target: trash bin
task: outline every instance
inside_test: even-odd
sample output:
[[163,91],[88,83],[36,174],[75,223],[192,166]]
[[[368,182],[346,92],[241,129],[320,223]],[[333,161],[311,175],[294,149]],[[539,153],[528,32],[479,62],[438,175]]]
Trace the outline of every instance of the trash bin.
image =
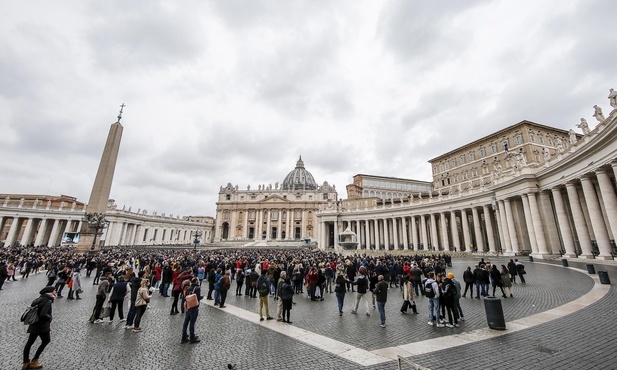
[[569,267],[568,262],[568,261],[569,260],[565,259],[560,260],[562,261],[562,266],[565,267]]
[[484,297],[484,305],[487,318],[487,321],[489,328],[499,330],[505,330],[506,328],[505,320],[500,298],[488,297]]
[[598,271],[597,273],[601,284],[609,284],[610,286],[610,280],[607,272],[605,271]]
[[529,258],[529,262],[534,262],[533,256],[530,255]]
[[595,274],[596,272],[595,273],[595,268],[593,264],[586,264],[586,267],[589,274]]

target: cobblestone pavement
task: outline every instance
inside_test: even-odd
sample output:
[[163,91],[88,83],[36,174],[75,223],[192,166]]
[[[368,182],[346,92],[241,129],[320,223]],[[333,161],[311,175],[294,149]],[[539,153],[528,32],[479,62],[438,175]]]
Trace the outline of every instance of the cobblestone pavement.
[[[407,358],[420,365],[432,369],[490,369],[506,365],[536,369],[569,368],[602,369],[615,368],[614,349],[617,344],[616,303],[617,293],[613,287],[598,301],[573,313],[523,330],[499,332],[503,335],[462,345],[448,346],[464,335],[487,327],[483,301],[464,297],[461,301],[466,320],[459,328],[435,328],[427,325],[427,299],[416,299],[420,315],[400,314],[402,295],[398,288],[390,288],[386,305],[387,327],[380,329],[377,311],[372,309],[370,318],[360,309],[358,315],[349,314],[356,293],[347,293],[343,317],[339,316],[334,294],[326,293],[324,301],[313,302],[304,295],[297,295],[291,314],[292,325],[269,321],[260,322],[257,312],[258,299],[235,296],[235,281],[229,293],[226,310],[213,307],[210,300],[202,304],[196,330],[202,339],[200,344],[180,344],[183,315],[169,316],[171,299],[161,297],[156,292],[142,323],[143,333],[134,333],[125,329],[116,316],[115,322],[93,325],[87,322],[94,305],[95,286],[85,277],[85,292],[81,301],[57,299],[53,306],[52,341],[40,358],[46,369],[158,369],[167,368],[208,369],[226,369],[228,364],[235,364],[237,369],[396,369],[397,363],[377,355],[383,348],[419,345],[429,339],[442,338],[448,348],[438,347],[433,351]],[[533,315],[555,309],[588,294],[594,286],[594,279],[572,268],[564,268],[553,260],[552,264],[526,262],[527,284],[514,284],[514,298],[502,299],[502,305],[506,321],[524,320]],[[2,336],[1,369],[18,369],[21,363],[21,354],[26,338],[26,327],[19,322],[19,316],[46,283],[42,273],[16,282],[6,283],[0,297]],[[474,263],[470,260],[455,260],[451,270],[460,281],[465,267]],[[606,270],[613,279],[617,279],[617,266],[596,266],[596,270]],[[363,362],[363,355],[375,356],[386,362]],[[345,355],[336,352],[333,347],[356,348]],[[277,302],[270,298],[270,315],[275,316]],[[586,267],[571,261],[569,266]],[[508,260],[492,260],[500,264]]]

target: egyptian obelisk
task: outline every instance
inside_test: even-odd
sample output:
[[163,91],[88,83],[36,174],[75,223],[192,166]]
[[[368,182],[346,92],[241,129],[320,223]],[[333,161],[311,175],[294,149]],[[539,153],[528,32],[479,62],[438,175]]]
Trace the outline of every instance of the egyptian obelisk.
[[[117,121],[111,125],[107,139],[100,162],[89,200],[86,207],[86,213],[106,214],[110,193],[120,145],[123,129],[123,127],[120,122],[125,105],[122,103],[120,112]],[[90,250],[93,241],[95,237],[95,229],[90,227],[87,222],[83,221],[80,232],[80,236],[77,249],[81,251]],[[97,250],[99,245],[96,245]]]

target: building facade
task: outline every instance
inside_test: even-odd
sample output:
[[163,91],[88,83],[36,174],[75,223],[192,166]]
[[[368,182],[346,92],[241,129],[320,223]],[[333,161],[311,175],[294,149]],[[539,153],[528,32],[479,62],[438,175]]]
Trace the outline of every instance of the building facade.
[[301,156],[295,167],[285,178],[281,185],[259,185],[256,190],[247,185],[247,190],[240,190],[237,185],[228,184],[220,188],[217,205],[214,242],[219,242],[290,241],[305,239],[313,239],[318,235],[316,213],[321,208],[333,207],[337,200],[336,188],[325,182],[320,186],[316,183],[312,174],[305,169]]
[[524,121],[431,160],[433,171],[433,191],[426,196],[414,196],[409,202],[391,203],[386,202],[362,208],[347,208],[343,201],[330,209],[323,209],[317,215],[320,230],[327,231],[319,235],[319,247],[325,249],[331,245],[330,229],[336,236],[348,227],[358,235],[358,248],[469,251],[482,251],[509,255],[528,254],[541,258],[562,254],[572,257],[613,259],[617,232],[617,195],[615,183],[617,168],[617,108],[608,117],[597,115],[598,125],[592,131],[584,119],[578,126],[583,132],[566,131]]
[[[4,199],[0,205],[0,242],[4,245],[47,245],[52,246],[78,244],[86,206],[73,197],[65,196],[2,194]],[[186,217],[159,215],[155,212],[150,213],[146,210],[131,211],[130,207],[117,208],[114,201],[109,200],[105,214],[107,225],[96,246],[138,246],[161,245],[179,245],[192,244],[196,233],[200,235],[200,244],[211,243],[214,221],[213,217]]]

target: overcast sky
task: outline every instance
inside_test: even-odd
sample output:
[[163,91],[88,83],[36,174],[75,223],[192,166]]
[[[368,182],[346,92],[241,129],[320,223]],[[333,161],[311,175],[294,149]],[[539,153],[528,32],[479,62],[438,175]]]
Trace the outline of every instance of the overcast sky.
[[570,130],[584,116],[594,127],[593,104],[599,104],[608,116],[608,88],[617,88],[617,35],[614,24],[617,0],[529,1],[215,1],[9,1],[0,7],[0,193],[67,194],[87,203],[110,124],[116,121],[120,104],[126,104],[122,121],[124,131],[111,194],[118,205],[177,215],[214,215],[219,187],[229,182],[243,189],[281,182],[294,167],[300,154],[318,183],[335,184],[341,199],[346,197],[345,186],[358,173],[431,181],[429,159],[525,119]]

